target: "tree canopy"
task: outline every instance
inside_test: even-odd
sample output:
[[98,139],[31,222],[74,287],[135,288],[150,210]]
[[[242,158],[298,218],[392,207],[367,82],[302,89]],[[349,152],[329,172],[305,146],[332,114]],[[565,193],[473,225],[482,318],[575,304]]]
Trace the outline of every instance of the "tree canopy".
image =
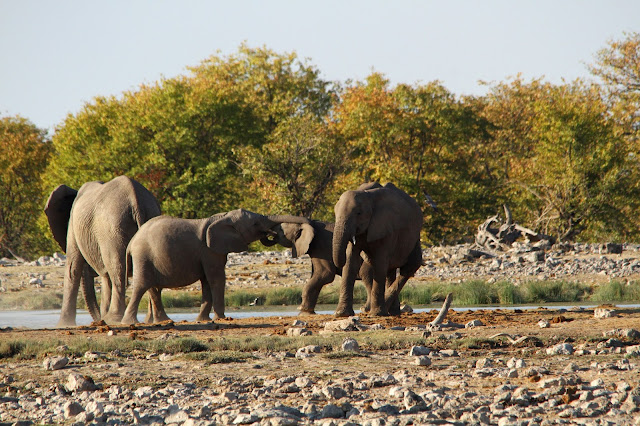
[[640,60],[640,35],[632,33],[598,51],[590,68],[599,83],[578,80],[555,85],[536,78],[528,82],[519,77],[489,85],[486,96],[457,97],[438,82],[393,85],[383,74],[374,72],[361,81],[335,82],[324,80],[318,68],[294,54],[241,45],[234,55],[213,55],[176,78],[164,79],[115,96],[96,97],[75,114],[67,115],[48,142],[45,133],[19,117],[2,120],[0,203],[0,246],[31,253],[50,248],[34,236],[40,232],[31,222],[52,188],[63,183],[76,188],[90,180],[107,180],[126,173],[154,192],[166,214],[188,218],[203,217],[240,207],[266,213],[289,213],[333,221],[333,205],[341,193],[368,181],[392,182],[418,200],[425,217],[423,239],[424,244],[457,243],[473,237],[476,226],[507,203],[519,223],[562,240],[639,240],[640,224],[637,214],[640,186]]

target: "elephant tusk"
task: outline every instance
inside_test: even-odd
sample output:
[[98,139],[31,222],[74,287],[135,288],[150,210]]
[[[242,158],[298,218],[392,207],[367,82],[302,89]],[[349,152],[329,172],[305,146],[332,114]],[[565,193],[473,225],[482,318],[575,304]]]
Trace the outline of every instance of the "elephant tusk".
[[356,243],[356,238],[354,235],[351,240],[351,241],[353,244],[354,246]]

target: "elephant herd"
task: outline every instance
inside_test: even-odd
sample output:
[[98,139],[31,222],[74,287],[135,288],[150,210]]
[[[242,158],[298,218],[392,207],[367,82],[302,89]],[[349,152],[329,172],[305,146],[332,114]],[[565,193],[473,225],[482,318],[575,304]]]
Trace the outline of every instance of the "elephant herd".
[[[184,219],[162,215],[157,199],[143,186],[129,177],[120,176],[108,182],[87,182],[78,191],[62,184],[53,190],[46,203],[45,210],[53,236],[67,256],[63,288],[63,299],[59,327],[75,325],[76,302],[80,286],[91,318],[109,323],[136,324],[138,306],[143,295],[149,290],[149,309],[145,322],[159,322],[169,319],[162,305],[161,289],[182,287],[200,281],[202,286],[202,302],[197,321],[209,321],[212,308],[215,318],[224,318],[225,269],[228,253],[247,251],[249,243],[260,240],[266,246],[277,244],[291,248],[293,257],[309,254],[313,271],[303,290],[300,313],[313,313],[322,287],[334,280],[336,274],[343,276],[336,316],[353,316],[353,287],[356,279],[362,279],[367,291],[367,301],[362,310],[373,315],[400,314],[399,291],[422,264],[420,241],[423,214],[416,201],[392,184],[367,183],[354,190],[343,193],[335,206],[335,223],[327,223],[291,215],[267,216],[241,209],[220,213],[204,219]],[[102,292],[99,308],[93,279],[101,276]],[[132,277],[132,291],[129,304],[124,303],[128,277]]]

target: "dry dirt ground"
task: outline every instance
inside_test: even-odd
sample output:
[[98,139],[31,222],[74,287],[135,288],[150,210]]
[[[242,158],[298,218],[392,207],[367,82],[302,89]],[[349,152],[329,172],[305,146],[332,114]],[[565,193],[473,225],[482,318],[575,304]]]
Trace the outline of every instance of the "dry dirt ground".
[[[546,369],[553,376],[562,376],[568,364],[574,364],[582,382],[588,384],[599,378],[605,378],[603,388],[615,387],[616,382],[624,381],[636,390],[640,385],[636,369],[603,368],[626,360],[626,347],[639,344],[640,340],[619,338],[622,347],[610,348],[603,346],[614,330],[640,329],[640,309],[612,308],[617,314],[610,318],[595,318],[593,309],[561,310],[553,308],[461,310],[449,311],[447,320],[461,325],[479,319],[483,325],[477,327],[436,331],[427,338],[423,329],[439,314],[437,309],[421,313],[406,313],[398,317],[380,317],[360,316],[361,323],[369,326],[380,324],[383,330],[336,332],[340,336],[355,338],[360,344],[361,356],[333,357],[317,355],[312,361],[298,359],[292,354],[279,354],[266,347],[246,362],[210,364],[179,357],[161,363],[155,353],[105,354],[97,364],[74,358],[71,366],[90,376],[105,389],[116,384],[132,390],[148,385],[158,389],[172,383],[194,383],[197,387],[212,388],[225,377],[240,381],[257,377],[278,379],[288,376],[309,376],[323,383],[332,383],[327,377],[336,378],[361,372],[368,377],[405,370],[458,392],[470,391],[492,397],[504,383],[535,389],[538,381],[545,378],[534,372],[506,377],[497,373],[487,376],[477,374],[476,361],[489,357],[502,367],[511,358],[523,359],[527,366]],[[209,323],[170,322],[156,325],[110,326],[100,324],[62,329],[0,329],[0,343],[17,340],[35,342],[56,339],[61,346],[73,339],[86,338],[90,349],[92,340],[108,339],[112,335],[141,340],[188,336],[206,342],[232,337],[250,340],[262,336],[286,336],[294,321],[301,320],[316,339],[337,334],[324,332],[325,323],[335,320],[331,315],[307,315],[295,317],[263,317],[224,319]],[[230,262],[228,280],[230,287],[292,286],[303,284],[309,273],[309,266],[305,262],[266,258],[256,266]],[[0,359],[0,386],[9,395],[17,396],[37,383],[37,387],[54,387],[64,383],[69,370],[44,371],[41,360]],[[0,279],[8,292],[61,290],[63,267],[0,267]],[[419,366],[408,355],[409,347],[394,347],[393,341],[399,338],[412,338],[435,351],[455,349],[459,356],[434,358],[429,367]],[[584,350],[580,355],[547,355],[545,350],[559,343],[571,343],[576,350]],[[367,337],[380,332],[389,339],[390,349],[374,350],[367,346]],[[300,407],[305,403],[292,394],[277,402]],[[42,278],[44,288],[27,290],[29,280],[36,276]],[[323,347],[324,355],[341,351],[339,346]],[[540,328],[538,321],[549,320],[550,328]],[[511,343],[523,335],[531,338],[516,344]],[[629,411],[624,419],[634,419]]]

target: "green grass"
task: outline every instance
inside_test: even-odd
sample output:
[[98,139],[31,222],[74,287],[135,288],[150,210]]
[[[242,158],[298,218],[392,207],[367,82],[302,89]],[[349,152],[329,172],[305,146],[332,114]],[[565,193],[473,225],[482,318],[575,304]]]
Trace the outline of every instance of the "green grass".
[[[402,301],[413,306],[426,305],[443,301],[449,292],[453,292],[454,306],[509,305],[555,303],[637,303],[640,298],[640,282],[636,281],[628,282],[616,281],[595,285],[566,280],[540,281],[528,281],[519,285],[506,281],[491,283],[481,280],[470,280],[459,283],[424,282],[414,281],[404,287],[400,295]],[[257,306],[295,306],[301,303],[302,287],[274,287],[258,289],[229,289],[225,295],[226,307],[246,307],[257,299]],[[62,301],[62,294],[58,292],[45,292],[37,290],[24,290],[19,292],[5,292],[0,299],[0,310],[37,310],[60,309]],[[164,290],[162,294],[163,303],[166,309],[198,309],[201,303],[201,291]],[[339,283],[324,286],[317,304],[324,305],[334,305],[338,303],[339,293]],[[354,306],[361,306],[366,300],[366,289],[361,283],[356,283],[354,290]],[[139,309],[145,313],[148,300],[146,295],[142,300]],[[85,308],[84,299],[78,296],[78,309]]]
[[638,303],[640,300],[640,282],[634,281],[627,283],[619,281],[611,281],[611,282],[598,286],[590,297],[590,300],[595,302],[602,303],[623,302]]

